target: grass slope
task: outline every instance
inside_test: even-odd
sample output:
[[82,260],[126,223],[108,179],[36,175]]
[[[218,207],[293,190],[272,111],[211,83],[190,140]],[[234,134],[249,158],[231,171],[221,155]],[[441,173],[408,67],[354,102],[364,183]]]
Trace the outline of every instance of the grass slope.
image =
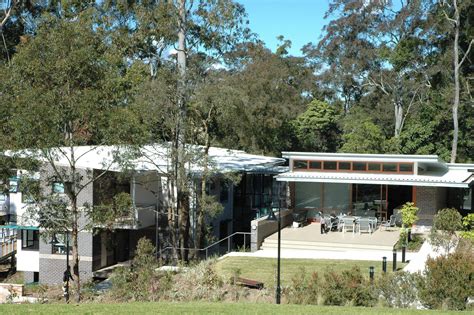
[[340,315],[346,315],[361,314],[359,315],[394,314],[434,315],[441,314],[467,314],[462,312],[442,311],[425,311],[379,308],[341,307],[317,306],[287,305],[236,303],[199,303],[195,302],[191,303],[155,303],[149,302],[147,303],[107,304],[83,304],[79,305],[47,304],[0,305],[0,314],[4,315],[9,314],[109,314],[207,314],[317,314]]
[[[348,270],[354,266],[358,266],[364,275],[369,276],[369,266],[375,266],[375,276],[382,274],[382,261],[365,261],[343,260],[309,259],[281,259],[281,277],[282,285],[289,285],[293,276],[301,271],[301,267],[305,269],[305,272],[310,274],[314,272],[323,273],[329,268],[339,272],[343,270]],[[240,257],[227,257],[218,261],[216,267],[217,271],[225,277],[231,277],[236,269],[240,270],[240,276],[246,278],[263,282],[267,288],[275,286],[277,260],[272,258]],[[392,262],[387,262],[387,269],[390,273],[392,269]],[[401,269],[404,265],[399,262],[396,267]]]

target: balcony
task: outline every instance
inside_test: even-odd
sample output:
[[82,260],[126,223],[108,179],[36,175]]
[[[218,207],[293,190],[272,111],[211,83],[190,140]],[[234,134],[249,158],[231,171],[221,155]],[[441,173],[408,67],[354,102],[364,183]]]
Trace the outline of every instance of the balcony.
[[[115,219],[115,221],[111,227],[115,229],[127,229],[136,230],[144,228],[155,225],[155,219],[156,205],[137,204],[131,211],[131,215]],[[95,227],[106,227],[102,224],[96,224]]]

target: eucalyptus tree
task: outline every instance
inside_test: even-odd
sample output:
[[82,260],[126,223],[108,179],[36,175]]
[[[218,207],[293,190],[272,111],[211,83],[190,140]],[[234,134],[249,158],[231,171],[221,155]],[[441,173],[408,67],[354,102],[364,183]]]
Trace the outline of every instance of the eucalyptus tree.
[[[148,106],[149,110],[136,110],[136,114],[145,113],[145,117],[139,118],[149,129],[148,137],[134,143],[158,143],[157,152],[164,144],[169,150],[170,165],[164,172],[167,178],[167,190],[171,195],[166,205],[168,216],[168,224],[171,235],[172,246],[181,249],[176,255],[186,260],[188,252],[183,249],[189,247],[189,179],[185,165],[192,155],[187,145],[191,140],[188,125],[189,120],[188,116],[189,102],[201,77],[189,72],[195,61],[213,58],[217,64],[223,62],[223,55],[234,47],[236,43],[248,37],[250,33],[246,26],[246,16],[243,6],[231,0],[190,1],[186,0],[172,1],[130,1],[124,2],[104,1],[101,24],[116,49],[124,52],[130,62],[141,60],[149,64],[150,72],[150,79],[142,85],[142,93],[133,102],[139,109]],[[151,117],[150,113],[155,113],[160,116]],[[120,31],[113,35],[114,30]],[[158,172],[164,171],[157,168]]]
[[409,112],[417,101],[419,96],[429,85],[429,78],[425,74],[427,59],[431,47],[425,43],[427,39],[422,30],[427,19],[427,2],[422,0],[402,1],[398,6],[389,1],[366,1],[332,0],[325,17],[337,16],[325,26],[323,38],[316,44],[308,44],[304,50],[306,54],[315,64],[322,83],[334,92],[334,98],[343,98],[346,112],[352,106],[360,102],[362,96],[377,90],[383,94],[380,101],[390,104],[393,109],[393,136],[399,137]]
[[[18,52],[13,56],[11,67],[6,71],[1,94],[9,100],[9,115],[2,131],[7,131],[10,139],[8,148],[21,152],[20,157],[27,155],[42,163],[42,168],[47,168],[51,176],[46,180],[62,183],[67,198],[64,202],[45,195],[39,202],[36,213],[41,227],[47,232],[70,231],[72,239],[72,268],[76,291],[76,300],[80,300],[79,246],[78,237],[80,231],[83,227],[80,223],[81,217],[89,216],[92,206],[81,201],[79,195],[106,172],[84,172],[78,167],[85,155],[97,151],[100,145],[108,142],[108,135],[120,133],[118,128],[111,131],[111,127],[122,128],[126,126],[111,126],[111,117],[123,107],[122,93],[115,93],[116,83],[122,80],[117,64],[111,61],[107,45],[95,28],[93,9],[87,9],[72,17],[66,18],[46,15],[38,28],[35,36],[17,48]],[[84,151],[78,152],[76,146],[90,146]],[[112,160],[104,162],[104,170],[112,165]]]
[[[469,1],[447,0],[442,0],[443,12],[444,16],[452,27],[453,31],[452,55],[453,63],[452,63],[454,87],[453,92],[452,117],[453,123],[453,133],[451,153],[450,162],[455,164],[458,153],[459,129],[459,110],[461,87],[461,73],[463,64],[469,62],[470,54],[474,41],[472,29],[469,29],[469,17],[464,22],[461,18],[461,13],[464,9],[468,15],[470,8],[472,11],[472,6]],[[468,36],[465,39],[466,46],[463,52],[462,41],[459,37],[463,35]],[[464,33],[462,27],[465,27]]]

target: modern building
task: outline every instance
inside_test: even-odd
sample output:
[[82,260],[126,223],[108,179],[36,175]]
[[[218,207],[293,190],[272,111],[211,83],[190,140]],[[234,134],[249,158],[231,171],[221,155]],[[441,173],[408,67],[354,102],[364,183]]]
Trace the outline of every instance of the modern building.
[[375,216],[382,220],[386,220],[407,202],[414,202],[416,206],[420,208],[418,225],[431,225],[433,217],[440,208],[453,207],[457,209],[464,215],[473,211],[474,164],[454,164],[446,163],[435,155],[400,155],[378,154],[324,153],[292,152],[283,152],[282,157],[289,159],[289,171],[276,176],[277,180],[289,184],[291,195],[291,204],[294,211],[307,210],[310,218],[322,209],[325,213],[362,215]]
[[[168,170],[170,166],[169,149],[161,144],[141,148],[142,152],[130,160],[126,166],[117,162],[119,157],[129,152],[124,149],[110,146],[87,146],[61,149],[50,154],[54,157],[54,164],[34,154],[30,155],[44,162],[39,171],[33,174],[18,170],[17,175],[10,180],[10,192],[3,197],[4,221],[3,228],[17,229],[17,270],[24,273],[26,282],[38,282],[48,284],[61,282],[66,263],[66,234],[58,234],[45,238],[38,217],[32,217],[29,209],[44,206],[36,203],[22,183],[28,182],[31,190],[31,181],[37,181],[41,193],[66,199],[64,182],[57,178],[58,169],[66,175],[70,169],[71,152],[76,158],[75,165],[77,176],[81,178],[78,205],[83,208],[92,206],[96,208],[102,205],[110,205],[114,197],[120,193],[128,193],[132,201],[132,215],[119,220],[107,229],[99,225],[93,225],[85,215],[81,216],[79,238],[80,272],[82,279],[92,278],[94,272],[103,268],[132,258],[138,241],[141,237],[146,236],[161,248],[165,247],[166,217],[160,219],[160,215],[165,214],[163,203],[168,196],[167,191]],[[209,168],[213,174],[211,183],[208,188],[210,193],[220,201],[224,210],[216,218],[207,221],[216,239],[222,238],[234,232],[250,231],[250,221],[259,213],[254,208],[262,208],[263,203],[268,201],[273,185],[273,175],[288,169],[279,165],[286,163],[284,159],[248,154],[242,151],[211,147],[209,151]],[[200,159],[194,158],[187,163],[191,189],[198,188],[203,167]],[[227,181],[223,175],[230,172],[240,174],[242,180],[237,184]],[[196,193],[190,199],[192,215],[197,204]],[[193,147],[195,157],[199,155],[203,148]],[[191,225],[196,221],[191,217]]]

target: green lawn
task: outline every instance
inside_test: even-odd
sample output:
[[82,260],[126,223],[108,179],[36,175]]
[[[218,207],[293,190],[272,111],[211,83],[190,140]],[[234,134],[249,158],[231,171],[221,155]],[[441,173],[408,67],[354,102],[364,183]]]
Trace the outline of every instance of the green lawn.
[[232,303],[152,303],[105,304],[85,304],[77,305],[49,304],[0,305],[0,314],[49,314],[131,314],[241,314],[317,314],[340,315],[347,315],[358,314],[362,315],[391,314],[428,314],[467,314],[464,312],[428,311],[406,310],[382,308],[337,307],[321,306],[281,305],[268,304]]
[[[353,266],[358,266],[367,278],[369,274],[369,266],[375,266],[375,276],[382,274],[382,261],[327,260],[325,259],[281,259],[281,269],[282,285],[290,284],[291,278],[304,267],[306,272],[309,273],[316,271],[320,273],[330,268],[336,271],[340,271],[349,269]],[[277,260],[272,258],[238,257],[227,257],[218,261],[216,267],[219,273],[226,277],[231,277],[235,270],[239,269],[241,278],[242,277],[263,282],[266,287],[273,287],[275,283],[276,268]],[[392,263],[387,261],[387,270],[392,271]],[[396,268],[401,268],[405,265],[398,262]]]

